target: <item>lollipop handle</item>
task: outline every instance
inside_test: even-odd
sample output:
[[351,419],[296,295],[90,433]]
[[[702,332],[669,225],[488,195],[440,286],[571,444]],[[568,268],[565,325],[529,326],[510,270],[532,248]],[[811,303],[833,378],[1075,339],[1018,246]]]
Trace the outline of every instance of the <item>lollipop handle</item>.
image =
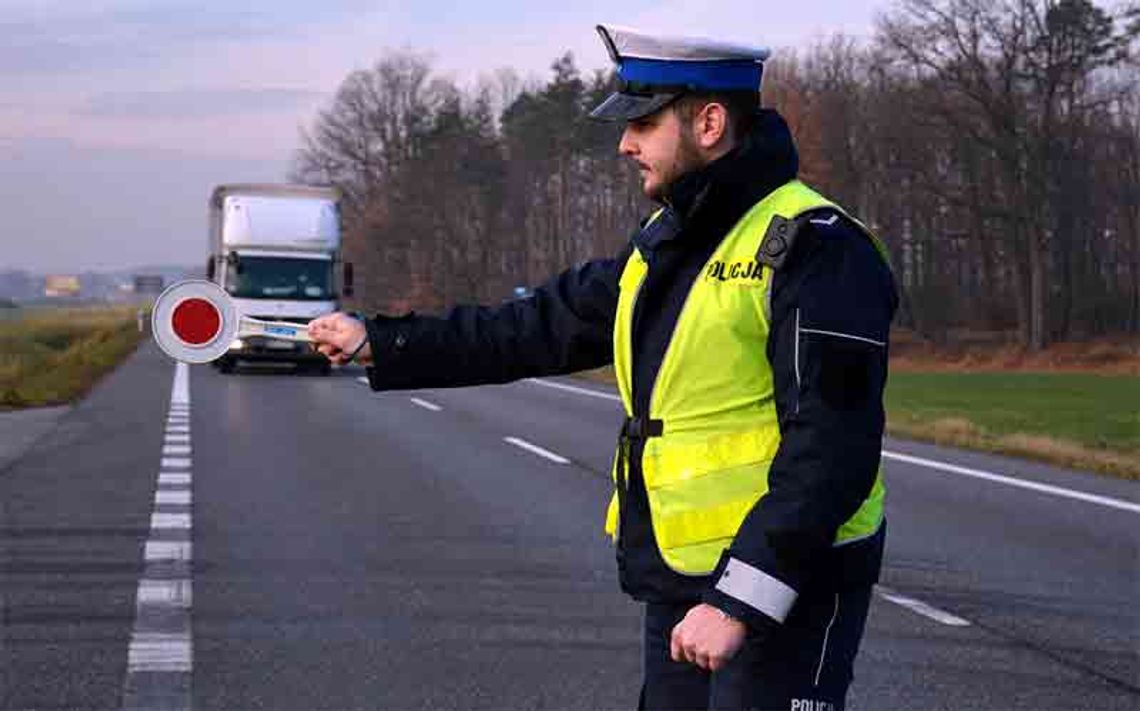
[[280,321],[269,321],[247,317],[240,318],[237,337],[262,336],[283,340],[302,342],[312,342],[307,331],[307,325]]

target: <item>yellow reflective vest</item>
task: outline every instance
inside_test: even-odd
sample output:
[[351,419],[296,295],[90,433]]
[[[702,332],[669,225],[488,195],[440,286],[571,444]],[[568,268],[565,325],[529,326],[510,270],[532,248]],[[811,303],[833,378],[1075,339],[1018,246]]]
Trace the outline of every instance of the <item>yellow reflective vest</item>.
[[[653,386],[648,413],[639,413],[644,419],[660,421],[659,430],[646,438],[640,462],[656,542],[666,564],[676,572],[693,575],[709,574],[735,536],[745,516],[768,490],[768,470],[780,444],[772,371],[766,355],[769,326],[768,300],[773,274],[772,268],[757,258],[770,224],[786,225],[805,212],[825,208],[843,210],[799,181],[790,181],[759,201],[733,226],[696,277],[679,316]],[[638,293],[649,269],[643,255],[635,248],[623,269],[613,337],[615,374],[627,418],[632,417],[632,321]],[[863,505],[837,532],[836,543],[871,535],[878,529],[883,515],[884,487],[880,473]],[[622,437],[612,470],[616,488],[627,486],[628,439]],[[606,516],[606,531],[617,540],[621,497],[616,489]],[[853,219],[884,256],[886,252],[871,232]]]

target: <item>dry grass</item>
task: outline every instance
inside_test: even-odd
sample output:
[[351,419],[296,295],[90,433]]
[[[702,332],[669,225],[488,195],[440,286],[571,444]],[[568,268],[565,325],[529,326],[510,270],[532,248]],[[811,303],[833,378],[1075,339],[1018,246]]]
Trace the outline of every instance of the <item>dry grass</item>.
[[921,339],[914,332],[898,329],[891,333],[891,369],[895,372],[973,372],[986,371],[1052,373],[1081,373],[1140,376],[1140,339],[1125,336],[1100,338],[1091,341],[1055,343],[1038,352],[1032,352],[1010,341],[1010,334],[969,332],[949,334],[945,343],[938,344]]
[[889,419],[887,430],[892,435],[944,445],[1024,457],[1076,469],[1098,472],[1126,479],[1140,480],[1140,452],[1115,451],[1092,448],[1070,440],[1036,434],[1015,433],[1004,435],[992,435],[966,419],[954,417],[925,422],[896,422]]
[[115,367],[136,348],[142,337],[137,328],[135,308],[130,307],[87,307],[64,309],[34,309],[0,321],[0,409],[23,408],[68,403],[82,396],[104,375]]

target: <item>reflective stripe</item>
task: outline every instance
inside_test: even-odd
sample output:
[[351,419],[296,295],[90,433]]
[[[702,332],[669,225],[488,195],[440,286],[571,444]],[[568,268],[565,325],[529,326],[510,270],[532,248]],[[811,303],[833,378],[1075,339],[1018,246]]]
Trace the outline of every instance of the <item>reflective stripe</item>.
[[816,673],[813,686],[818,687],[827,651],[830,632],[837,618],[839,610],[839,593],[835,594],[835,602],[833,614],[826,628]]
[[757,568],[734,558],[730,558],[724,572],[715,586],[718,590],[754,608],[778,622],[783,623],[798,596],[796,591],[778,579]]
[[800,334],[801,330],[800,323],[800,309],[797,307],[796,312],[794,350],[794,360],[795,374],[797,389],[797,394],[796,401],[797,405],[796,410],[798,411],[799,391],[801,384],[801,378],[799,358],[799,354]]
[[[870,343],[881,347],[885,347],[885,342],[879,341],[864,337],[832,331],[816,329],[802,328],[799,332],[806,333],[810,333],[826,335],[850,339]],[[797,325],[798,323],[798,309],[797,311]]]

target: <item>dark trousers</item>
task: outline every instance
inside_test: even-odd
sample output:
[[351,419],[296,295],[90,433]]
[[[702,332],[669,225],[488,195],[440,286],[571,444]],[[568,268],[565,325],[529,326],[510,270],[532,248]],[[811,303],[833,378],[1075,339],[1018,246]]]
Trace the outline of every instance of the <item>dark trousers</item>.
[[651,711],[711,709],[721,710],[752,709],[766,711],[843,711],[847,689],[852,679],[852,667],[864,629],[871,595],[871,586],[840,591],[805,595],[798,599],[782,627],[757,635],[751,633],[743,647],[724,668],[712,675],[691,664],[670,660],[670,635],[673,628],[693,605],[689,604],[647,604],[645,613],[643,683],[639,708]]

